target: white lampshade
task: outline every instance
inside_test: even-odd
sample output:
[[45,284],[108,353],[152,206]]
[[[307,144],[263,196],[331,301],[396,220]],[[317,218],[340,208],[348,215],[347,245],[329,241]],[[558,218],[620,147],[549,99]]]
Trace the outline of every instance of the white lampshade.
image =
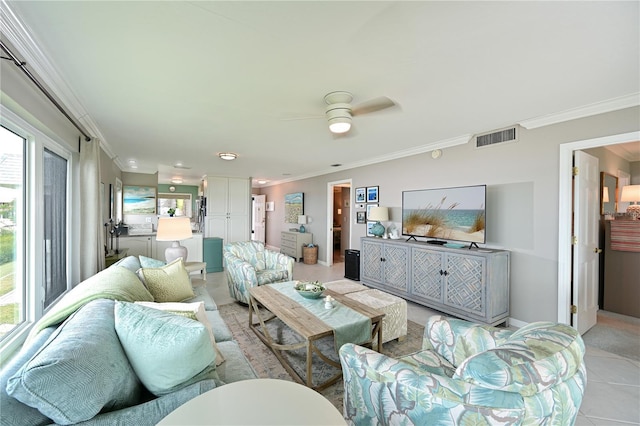
[[386,207],[372,207],[370,210],[369,215],[367,219],[371,221],[388,221],[389,219],[388,208]]
[[609,201],[609,188],[607,187],[603,187],[602,200],[604,203],[608,203]]
[[192,232],[189,218],[185,217],[171,217],[167,218],[160,218],[158,222],[158,226],[156,238],[157,241],[173,241],[173,245],[165,250],[165,260],[169,263],[180,257],[186,262],[188,254],[186,247],[180,245],[178,240],[182,240],[192,238]]
[[640,202],[640,185],[625,185],[622,189],[620,201],[625,202]]
[[298,218],[298,224],[305,225],[303,224],[307,224],[307,216],[305,215],[299,215]]

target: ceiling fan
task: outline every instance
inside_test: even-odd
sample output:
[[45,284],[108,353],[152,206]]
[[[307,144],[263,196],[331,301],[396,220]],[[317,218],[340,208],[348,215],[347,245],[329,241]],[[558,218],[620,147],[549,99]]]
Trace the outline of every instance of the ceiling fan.
[[327,105],[325,112],[329,124],[329,128],[332,133],[340,134],[348,132],[351,128],[352,117],[369,113],[396,106],[396,103],[387,97],[379,97],[363,103],[354,106],[350,104],[354,97],[351,93],[344,91],[335,91],[325,95],[324,100]]
[[[325,116],[328,122],[330,131],[337,135],[345,134],[351,130],[352,117],[366,114],[397,106],[395,102],[387,97],[379,97],[356,105],[352,105],[353,96],[350,92],[342,91],[333,91],[324,96],[324,100],[327,105],[325,112]],[[298,119],[321,118],[323,116],[312,116],[293,118]]]

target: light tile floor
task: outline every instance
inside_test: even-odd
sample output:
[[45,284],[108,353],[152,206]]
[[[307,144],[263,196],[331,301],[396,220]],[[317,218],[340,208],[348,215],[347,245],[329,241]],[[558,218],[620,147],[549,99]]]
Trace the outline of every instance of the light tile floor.
[[[585,358],[587,368],[588,382],[584,397],[576,423],[579,426],[597,426],[640,425],[640,362],[635,361],[612,354],[593,347],[587,347]],[[331,267],[327,267],[320,264],[308,265],[301,263],[295,263],[294,270],[294,278],[300,280],[311,280],[330,281],[344,279],[344,263],[336,263]],[[225,273],[207,273],[207,288],[218,305],[234,302],[229,295]],[[420,324],[424,324],[429,316],[439,313],[423,306],[408,302],[408,319]]]

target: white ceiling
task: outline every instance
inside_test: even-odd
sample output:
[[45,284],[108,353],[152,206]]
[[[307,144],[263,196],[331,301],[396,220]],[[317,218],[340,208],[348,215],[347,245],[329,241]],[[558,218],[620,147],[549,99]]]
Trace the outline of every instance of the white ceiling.
[[[294,2],[151,1],[147,2],[85,1],[11,1],[1,6],[32,36],[21,53],[94,136],[102,139],[122,170],[159,174],[161,184],[179,175],[188,183],[198,183],[202,175],[250,176],[276,182],[335,171],[334,163],[344,168],[467,142],[471,135],[566,111],[600,111],[638,104],[640,65],[639,2],[431,2],[306,1]],[[339,89],[354,93],[354,104],[384,95],[394,100],[400,107],[354,118],[350,137],[335,138],[329,133],[324,114],[323,95]],[[215,153],[232,150],[240,157],[231,163],[220,160]],[[128,169],[128,160],[137,160],[137,170]],[[191,169],[173,168],[178,161]]]

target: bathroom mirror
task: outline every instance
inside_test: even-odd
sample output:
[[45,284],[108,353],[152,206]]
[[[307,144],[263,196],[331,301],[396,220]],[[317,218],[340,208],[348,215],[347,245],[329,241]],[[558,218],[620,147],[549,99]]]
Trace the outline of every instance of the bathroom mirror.
[[600,205],[600,211],[601,215],[608,214],[615,214],[617,207],[617,196],[618,178],[615,176],[605,172],[601,172],[600,197],[601,202]]

